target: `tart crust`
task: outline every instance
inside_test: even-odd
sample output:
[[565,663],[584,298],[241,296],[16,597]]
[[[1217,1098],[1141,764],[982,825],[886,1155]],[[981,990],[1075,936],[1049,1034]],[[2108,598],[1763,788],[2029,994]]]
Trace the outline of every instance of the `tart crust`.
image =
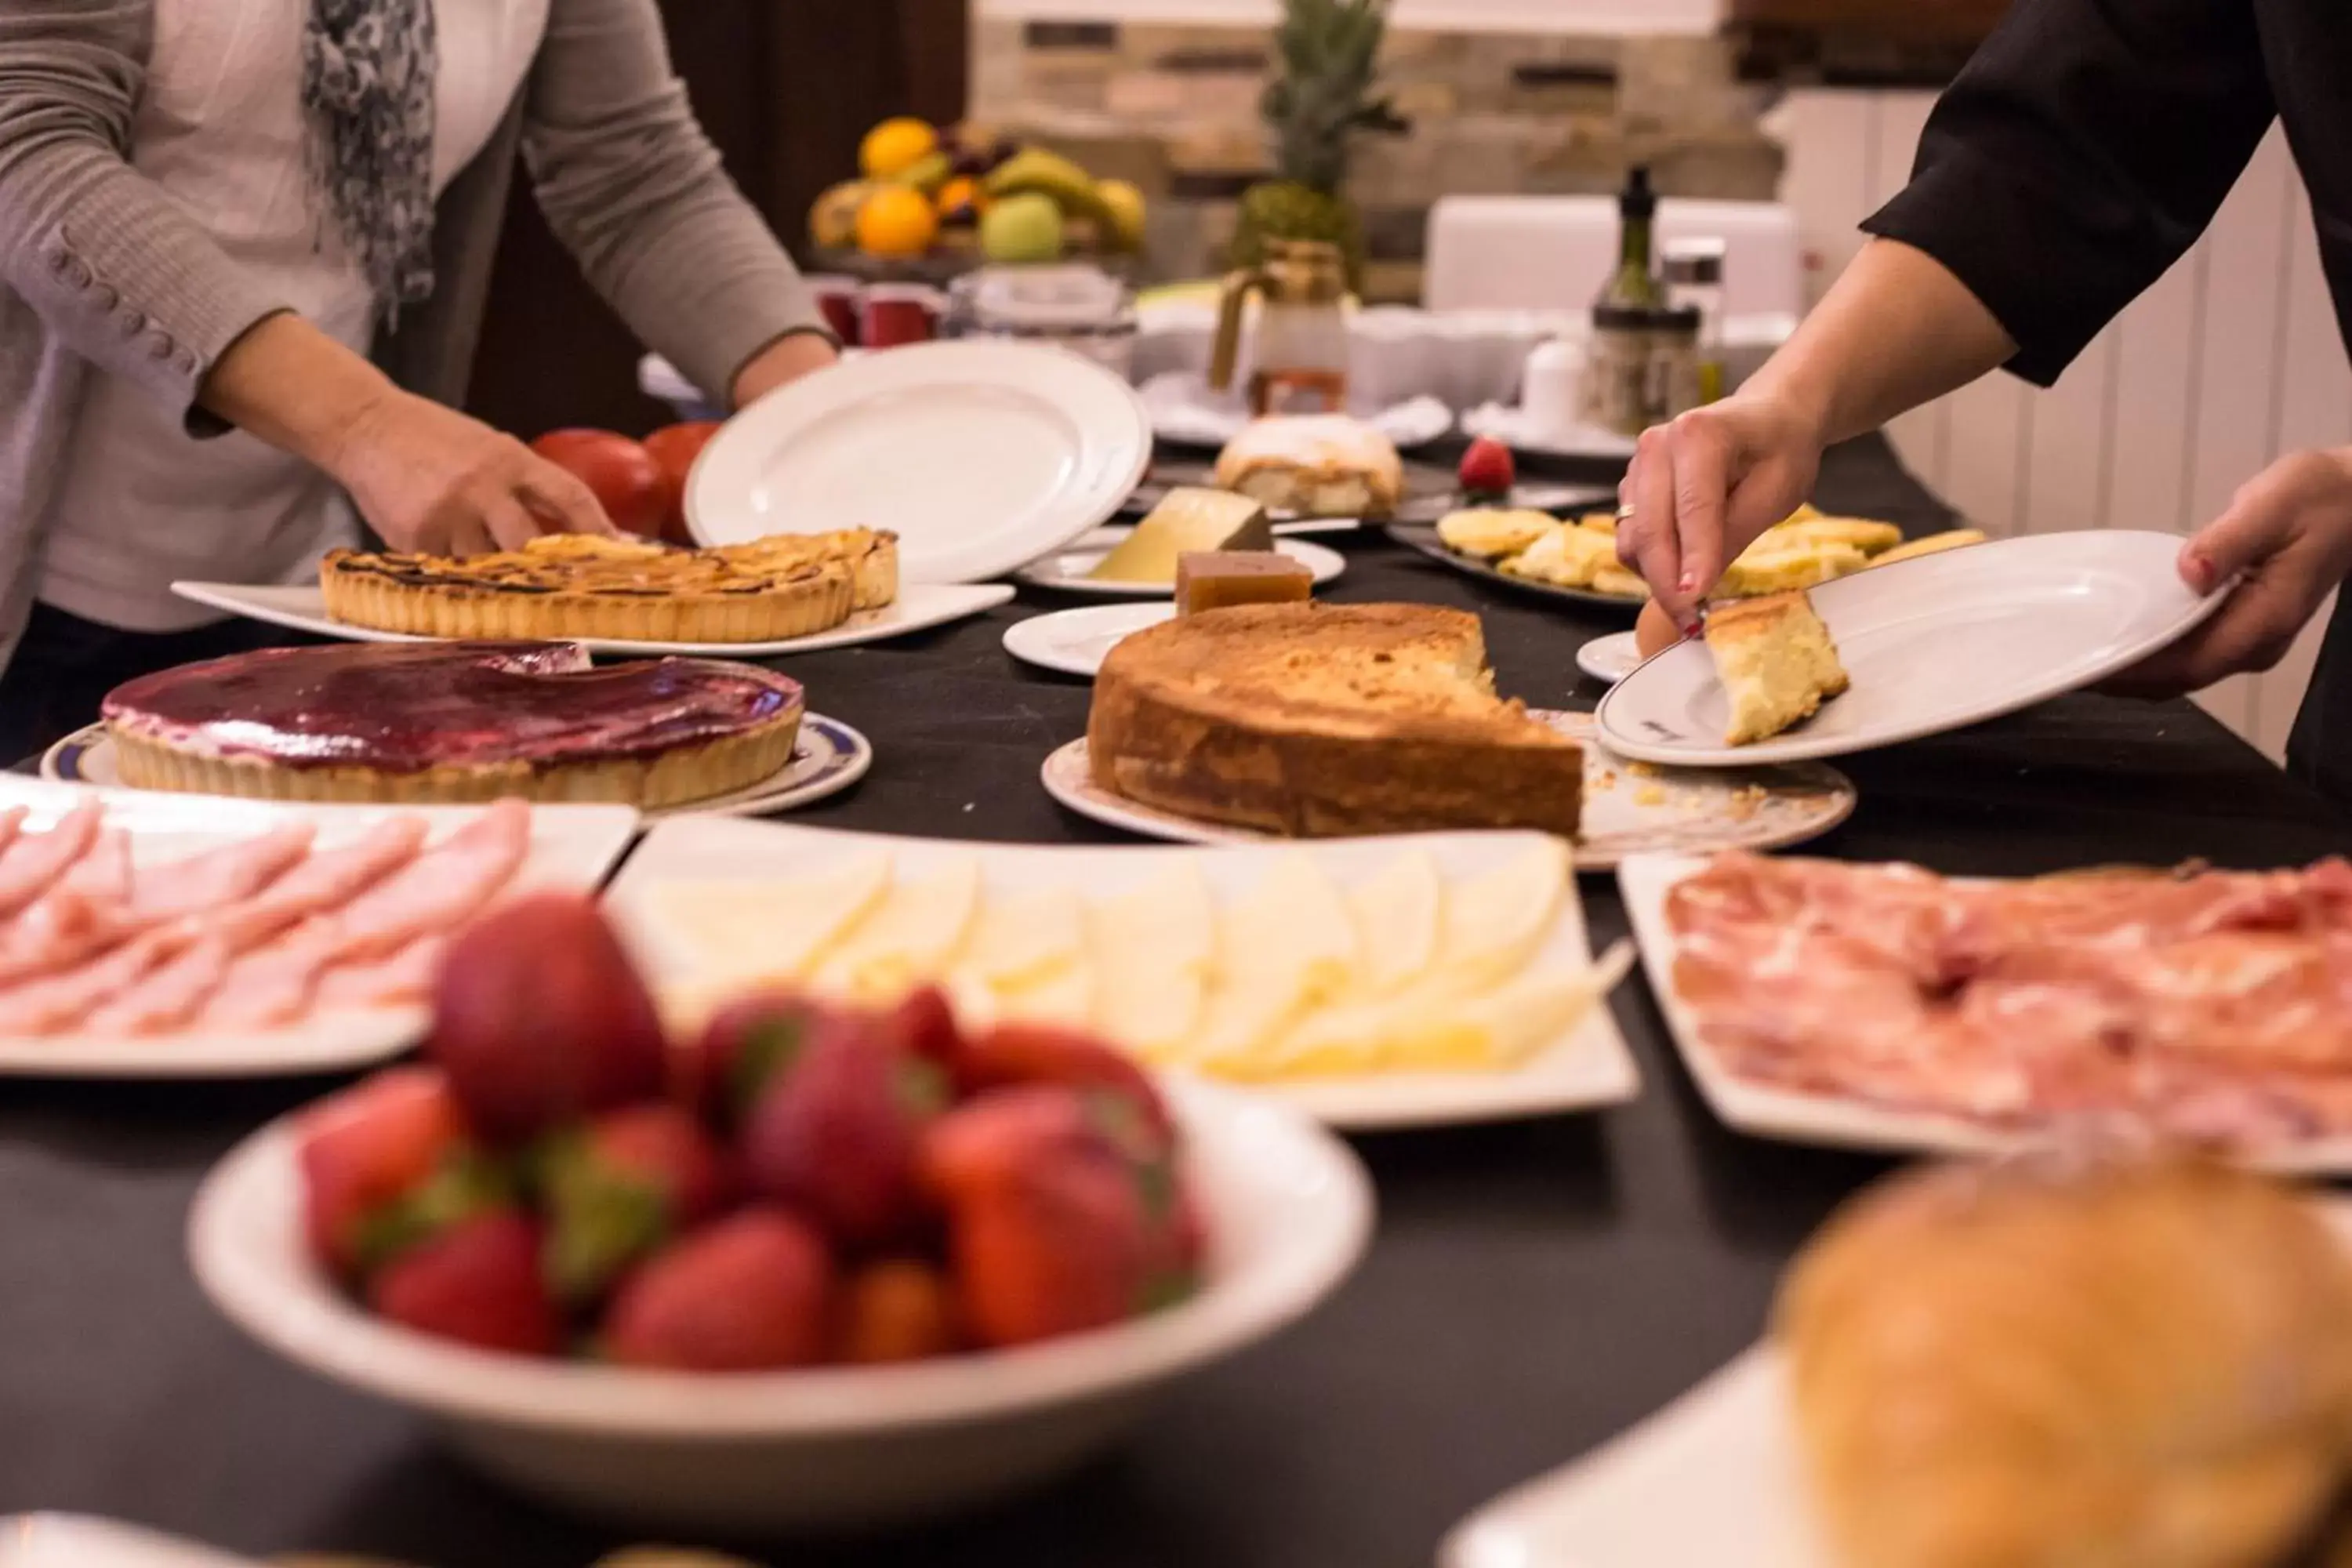
[[776,537],[714,550],[680,552],[636,542],[549,535],[521,550],[470,559],[335,551],[321,563],[320,582],[327,612],[335,621],[397,634],[467,640],[618,640],[713,643],[779,641],[831,631],[859,612],[895,601],[898,587],[898,541],[889,533],[858,530],[820,535]]
[[418,805],[474,804],[512,796],[547,804],[624,804],[656,809],[706,799],[751,786],[780,772],[793,757],[803,710],[796,702],[786,713],[741,733],[672,748],[653,756],[608,758],[537,764],[522,762],[438,765],[413,773],[359,766],[289,767],[265,759],[203,756],[109,725],[123,782],[131,787],[287,801]]

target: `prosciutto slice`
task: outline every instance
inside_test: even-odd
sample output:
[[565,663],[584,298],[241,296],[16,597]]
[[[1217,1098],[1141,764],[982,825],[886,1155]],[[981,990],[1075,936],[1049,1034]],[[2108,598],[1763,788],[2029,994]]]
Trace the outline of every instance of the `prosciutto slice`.
[[68,873],[91,847],[98,836],[102,811],[93,801],[77,806],[45,833],[14,835],[0,860],[0,920],[11,919],[28,907]]

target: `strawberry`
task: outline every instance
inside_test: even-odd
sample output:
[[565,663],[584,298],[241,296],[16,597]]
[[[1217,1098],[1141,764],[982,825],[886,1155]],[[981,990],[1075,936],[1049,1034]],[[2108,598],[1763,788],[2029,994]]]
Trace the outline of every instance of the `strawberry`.
[[993,1089],[1030,1083],[1047,1083],[1114,1091],[1130,1097],[1163,1133],[1172,1125],[1164,1102],[1152,1080],[1132,1059],[1095,1038],[1076,1031],[1044,1025],[1016,1023],[1003,1025],[966,1042],[956,1060],[958,1087],[968,1097]]
[[438,976],[428,1055],[444,1068],[473,1126],[495,1143],[520,1144],[592,1112],[656,1097],[669,1075],[667,1041],[654,1003],[614,932],[592,898],[572,894],[546,894],[505,904],[474,925],[454,943]]
[[894,1015],[895,1025],[910,1052],[955,1072],[966,1045],[945,994],[934,985],[915,990],[903,1000]]
[[1462,458],[1458,477],[1460,488],[1469,500],[1507,501],[1516,483],[1515,459],[1508,447],[1489,436],[1475,439]]
[[429,1067],[403,1067],[383,1071],[325,1100],[301,1116],[297,1131],[309,1238],[315,1255],[349,1279],[362,1272],[370,1223],[429,1179],[467,1143],[467,1129],[445,1074]]
[[777,991],[743,997],[715,1014],[682,1057],[682,1095],[688,1104],[725,1129],[740,1127],[773,1080],[795,1064],[812,1038],[835,1017],[834,1012],[813,999]]
[[826,1350],[834,1282],[832,1261],[819,1235],[788,1212],[756,1207],[722,1219],[654,1255],[624,1282],[604,1321],[604,1354],[621,1364],[701,1372],[746,1372],[796,1367],[819,1362]]
[[607,1113],[550,1143],[540,1156],[539,1173],[549,1221],[545,1266],[549,1279],[562,1300],[579,1301],[598,1298],[628,1266],[718,1211],[727,1195],[729,1178],[722,1153],[693,1116],[671,1105],[656,1102]]
[[921,1167],[924,1181],[946,1208],[961,1318],[978,1341],[995,1346],[1024,1343],[1121,1321],[1188,1292],[1200,1247],[1167,1142],[1126,1094],[1034,1084],[988,1093],[943,1118],[926,1139]]
[[761,1195],[790,1205],[819,1221],[835,1239],[849,1247],[877,1246],[906,1236],[920,1216],[914,1163],[925,1127],[948,1107],[947,1077],[936,1064],[914,1056],[888,1018],[842,1016],[817,1032],[789,1072],[772,1081],[745,1125],[740,1152],[747,1182]]
[[541,1238],[537,1228],[515,1208],[504,1207],[476,1214],[411,1247],[378,1271],[368,1290],[368,1304],[383,1318],[408,1328],[480,1349],[530,1355],[553,1355],[560,1344],[563,1324],[540,1274]]
[[937,1266],[919,1259],[895,1258],[870,1264],[852,1276],[845,1286],[836,1321],[833,1359],[851,1364],[879,1364],[922,1360],[946,1354],[955,1348],[953,1293]]

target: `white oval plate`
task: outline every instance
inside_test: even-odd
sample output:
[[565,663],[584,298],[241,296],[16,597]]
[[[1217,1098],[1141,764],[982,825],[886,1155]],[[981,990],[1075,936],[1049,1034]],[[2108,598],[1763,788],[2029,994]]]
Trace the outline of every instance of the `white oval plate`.
[[[680,643],[622,639],[571,638],[594,654],[649,657],[669,656],[761,658],[878,642],[969,617],[1009,602],[1015,591],[1006,584],[905,584],[891,605],[856,614],[835,629],[792,639],[741,643]],[[327,615],[322,592],[316,584],[281,585],[182,582],[172,584],[178,596],[261,622],[320,636],[355,642],[398,643],[446,640],[362,627],[333,620]]]
[[[1632,856],[1787,847],[1817,837],[1844,822],[1857,805],[1856,790],[1842,773],[1819,763],[1736,773],[1638,770],[1611,754],[1596,741],[1591,715],[1532,710],[1536,716],[1585,745],[1585,800],[1574,858],[1580,871],[1609,871]],[[1050,753],[1040,773],[1045,791],[1066,808],[1108,826],[1165,841],[1207,845],[1245,845],[1281,841],[1276,834],[1199,821],[1129,800],[1094,784],[1082,738]]]
[[1612,685],[1630,675],[1642,662],[1636,632],[1627,631],[1588,640],[1578,648],[1576,661],[1580,670],[1595,680]]
[[[1173,584],[1097,580],[1086,575],[1134,531],[1130,526],[1116,525],[1097,528],[1076,541],[1072,548],[1042,559],[1018,573],[1021,582],[1063,593],[1120,597],[1173,597]],[[1346,570],[1346,558],[1327,546],[1285,536],[1275,541],[1277,552],[1309,568],[1318,586],[1338,579]]]
[[829,368],[762,398],[727,424],[698,458],[688,480],[686,508],[690,531],[706,545],[738,542],[781,531],[861,526],[898,534],[902,578],[908,583],[971,583],[1001,575],[1061,547],[1115,513],[1146,472],[1153,445],[1149,417],[1132,388],[1102,366],[1076,354],[1041,346],[990,342],[918,344]]
[[[792,762],[767,779],[738,791],[642,814],[649,820],[678,816],[760,816],[793,810],[839,793],[862,778],[871,766],[874,750],[860,731],[837,721],[813,712],[804,716]],[[114,746],[102,723],[88,727],[53,744],[41,759],[41,776],[53,781],[124,789]]]
[[1005,650],[1017,659],[1049,670],[1093,679],[1113,646],[1131,634],[1175,618],[1174,604],[1148,601],[1078,607],[1031,617],[1007,627],[1003,640]]
[[2225,592],[2200,597],[2181,581],[2177,568],[2181,538],[2151,531],[2083,531],[2009,539],[1873,568],[1813,588],[1810,598],[1831,631],[1853,685],[1811,721],[1774,740],[1738,748],[1723,744],[1729,708],[1706,647],[1695,640],[1660,653],[1618,684],[1598,705],[1601,738],[1622,755],[1677,766],[1744,767],[1854,753],[1948,731],[2015,712],[2113,676],[2182,637],[2221,607]]

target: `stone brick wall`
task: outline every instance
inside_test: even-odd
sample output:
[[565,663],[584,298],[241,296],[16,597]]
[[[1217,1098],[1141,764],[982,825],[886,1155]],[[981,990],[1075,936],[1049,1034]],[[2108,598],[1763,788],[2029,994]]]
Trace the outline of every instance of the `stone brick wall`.
[[[1375,265],[1370,292],[1385,299],[1415,297],[1427,208],[1442,194],[1595,194],[1615,191],[1630,163],[1648,163],[1662,191],[1675,195],[1767,200],[1777,193],[1782,152],[1758,126],[1769,89],[1740,82],[1733,47],[1706,37],[1571,37],[1394,30],[1387,45],[1384,82],[1414,128],[1409,135],[1361,142],[1352,190],[1366,214]],[[980,16],[973,20],[972,117],[1060,146],[1098,172],[1134,179],[1153,199],[1150,269],[1160,278],[1200,277],[1215,270],[1239,190],[1265,171],[1265,140],[1256,109],[1273,58],[1264,28],[1004,20]]]

